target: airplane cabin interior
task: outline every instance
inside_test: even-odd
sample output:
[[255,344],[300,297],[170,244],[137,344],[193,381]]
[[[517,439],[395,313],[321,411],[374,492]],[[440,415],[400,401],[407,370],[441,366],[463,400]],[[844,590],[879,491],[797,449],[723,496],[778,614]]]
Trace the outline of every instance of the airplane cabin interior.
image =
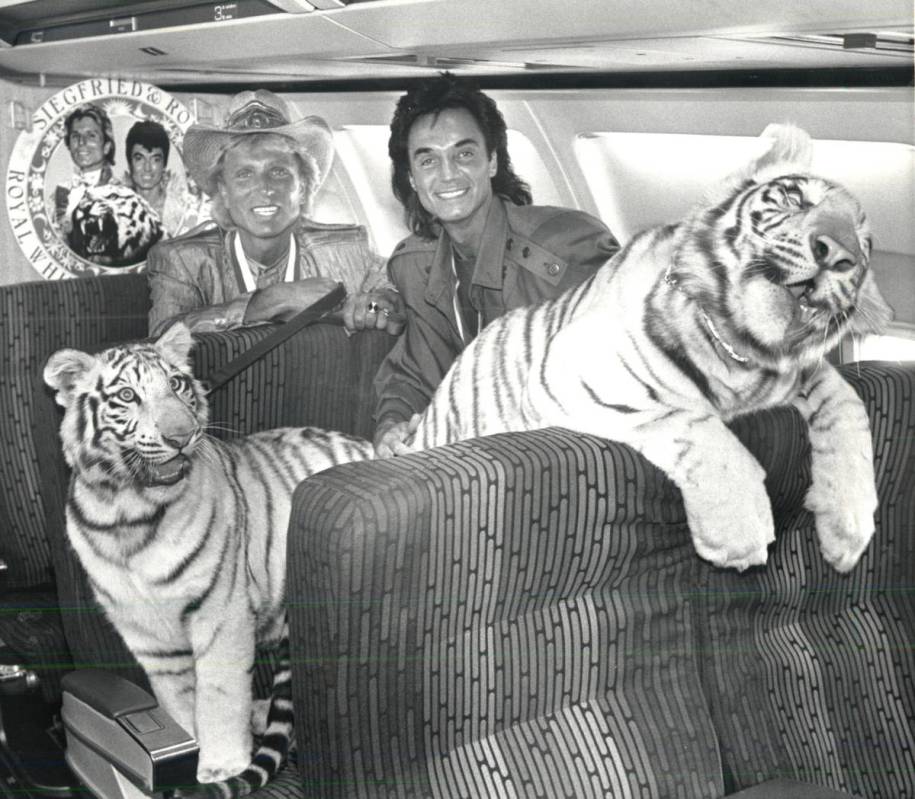
[[[723,569],[694,550],[695,529],[679,483],[644,452],[619,441],[557,426],[475,437],[396,457],[332,465],[289,489],[284,584],[289,655],[252,654],[254,694],[263,699],[285,665],[295,742],[257,797],[520,797],[708,797],[915,797],[915,35],[912,4],[899,0],[724,3],[605,0],[0,0],[0,157],[4,179],[0,237],[0,797],[120,797],[206,795],[198,759],[225,731],[183,729],[156,700],[148,675],[103,608],[106,587],[88,576],[67,530],[78,521],[58,430],[65,410],[46,381],[53,352],[78,349],[88,358],[129,341],[151,341],[149,266],[160,251],[207,231],[224,231],[225,184],[200,185],[185,146],[189,131],[229,129],[239,93],[267,89],[297,117],[323,119],[333,154],[307,215],[324,232],[362,230],[380,274],[397,277],[394,255],[435,252],[392,189],[392,114],[404,93],[449,73],[491,97],[505,121],[508,151],[536,206],[569,209],[600,221],[622,253],[638,253],[646,231],[677,225],[769,146],[761,135],[771,124],[797,126],[812,140],[809,172],[845,188],[868,217],[866,269],[893,313],[886,324],[850,333],[804,370],[800,400],[727,418],[727,435],[749,453],[771,504],[774,535],[765,564]],[[267,351],[209,390],[209,438],[230,442],[274,428],[310,427],[373,441],[380,370],[409,345],[410,304],[406,332],[354,331],[324,319],[278,338],[281,324],[195,331],[189,363],[198,380],[209,380],[267,340]],[[167,138],[157,172],[166,205],[135,202],[129,213],[91,204],[75,146],[79,113],[87,104],[104,110],[108,196],[139,191],[132,137],[138,123],[153,123]],[[821,517],[845,513],[815,499],[826,461],[862,480],[849,449],[862,450],[876,488],[873,538],[854,567],[841,572],[825,562]],[[801,406],[814,404],[817,368],[842,376],[868,437]],[[721,463],[717,497],[740,506],[741,462]],[[569,362],[603,363],[620,328],[602,338],[567,352]],[[558,259],[525,228],[524,258]],[[731,353],[730,373],[744,368],[706,316],[705,339]],[[674,355],[678,379],[718,379]],[[602,409],[630,410],[610,379]],[[244,516],[265,500],[249,481]],[[208,677],[200,671],[186,691],[201,697]],[[643,300],[623,296],[620,319]],[[224,504],[215,486],[199,506]]]

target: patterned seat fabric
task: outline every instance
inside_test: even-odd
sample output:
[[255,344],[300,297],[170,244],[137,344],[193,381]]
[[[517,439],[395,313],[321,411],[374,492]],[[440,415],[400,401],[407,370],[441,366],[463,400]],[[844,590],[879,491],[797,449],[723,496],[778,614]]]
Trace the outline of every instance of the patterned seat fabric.
[[[0,416],[0,555],[11,567],[3,587],[3,611],[0,615],[0,637],[40,674],[46,700],[59,701],[59,677],[76,666],[111,669],[147,688],[145,677],[91,597],[83,572],[65,540],[63,509],[68,474],[60,450],[57,428],[61,415],[41,377],[47,356],[64,346],[93,351],[147,334],[148,292],[143,274],[57,282],[41,282],[0,288],[3,316],[0,325],[0,347],[4,355],[0,375],[0,400],[7,412]],[[276,426],[310,424],[366,435],[371,434],[372,377],[394,339],[380,332],[348,338],[338,325],[318,324],[293,337],[214,393],[211,402],[214,435],[231,436]],[[195,354],[195,374],[204,378],[271,330],[266,327],[199,336]],[[294,769],[286,769],[259,797],[298,797],[303,793]],[[255,675],[262,696],[273,672],[270,656]]]
[[51,582],[50,553],[46,531],[44,492],[38,458],[54,401],[42,382],[42,370],[49,355],[63,347],[91,349],[146,335],[148,306],[145,277],[140,274],[60,282],[40,282],[1,287],[0,294],[0,406],[5,410],[0,416],[0,524],[0,555],[11,567],[5,581],[6,588],[30,587]]
[[0,287],[0,406],[4,411],[0,416],[0,556],[9,567],[2,579],[3,611],[0,615],[0,639],[39,674],[45,698],[51,700],[59,694],[59,678],[71,666],[58,610],[50,548],[48,508],[60,507],[63,497],[62,460],[54,426],[57,415],[55,404],[42,379],[43,366],[49,355],[63,346],[91,349],[146,334],[148,303],[145,276],[131,275],[74,281],[30,283]]
[[[783,774],[864,797],[915,797],[915,401],[915,365],[906,368],[868,364],[844,366],[843,374],[865,398],[872,423],[879,499],[876,536],[854,571],[841,576],[828,567],[819,554],[812,516],[801,509],[800,500],[809,478],[806,468],[782,475],[785,489],[796,501],[777,503],[778,537],[768,568],[741,575],[706,567],[701,578],[709,660],[703,676],[725,762],[738,788]],[[776,433],[771,420],[754,419],[744,427],[754,451],[759,452]]]
[[789,776],[874,797],[915,796],[915,697],[913,499],[915,369],[865,364],[845,372],[868,402],[875,433],[881,501],[877,538],[857,570],[845,577],[823,565],[803,498],[809,479],[809,447],[800,415],[786,408],[740,420],[734,429],[766,468],[779,534],[767,567],[742,574],[712,568],[694,556],[678,492],[664,476],[627,447],[556,430],[496,436],[386,461],[345,465],[314,476],[298,488],[290,531],[289,585],[300,772],[307,787],[318,796],[712,797],[774,777]]

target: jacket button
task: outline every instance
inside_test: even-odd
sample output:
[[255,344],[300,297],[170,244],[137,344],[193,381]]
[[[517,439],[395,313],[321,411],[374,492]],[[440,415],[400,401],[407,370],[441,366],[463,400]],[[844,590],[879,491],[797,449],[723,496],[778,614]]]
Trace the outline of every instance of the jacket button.
[[513,239],[509,238],[506,243],[506,246],[507,250],[511,250],[513,246]]
[[525,246],[522,251],[522,256],[525,258],[529,257],[530,253],[530,248],[527,246]]
[[549,276],[554,277],[560,273],[561,269],[560,265],[557,263],[547,263],[546,266],[546,271]]

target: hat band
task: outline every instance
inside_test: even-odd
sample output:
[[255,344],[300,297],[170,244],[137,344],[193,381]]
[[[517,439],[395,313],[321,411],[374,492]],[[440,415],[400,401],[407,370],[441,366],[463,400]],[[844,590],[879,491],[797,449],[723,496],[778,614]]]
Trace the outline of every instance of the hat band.
[[284,126],[291,123],[277,110],[255,100],[247,104],[230,116],[225,127],[230,130],[269,129]]

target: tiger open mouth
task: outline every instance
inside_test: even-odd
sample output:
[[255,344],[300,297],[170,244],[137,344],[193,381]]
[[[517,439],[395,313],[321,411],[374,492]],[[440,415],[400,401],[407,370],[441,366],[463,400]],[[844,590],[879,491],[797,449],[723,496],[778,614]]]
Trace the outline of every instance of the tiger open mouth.
[[172,485],[180,481],[188,473],[190,462],[185,455],[179,454],[169,460],[161,463],[146,463],[140,477],[140,482],[147,487]]
[[94,236],[89,239],[86,249],[90,254],[101,254],[105,252],[107,248],[107,241],[103,238]]
[[785,284],[785,288],[791,293],[803,313],[811,313],[814,309],[810,301],[811,295],[815,288],[815,284],[813,279],[806,279],[789,284]]

